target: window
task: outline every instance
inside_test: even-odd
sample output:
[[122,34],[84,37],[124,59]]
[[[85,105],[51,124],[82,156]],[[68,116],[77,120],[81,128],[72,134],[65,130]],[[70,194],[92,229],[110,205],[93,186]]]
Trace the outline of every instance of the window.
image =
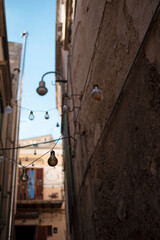
[[47,234],[48,236],[52,236],[52,226],[47,226]]
[[27,169],[27,173],[29,177],[27,182],[22,182],[20,178],[20,177],[22,173],[22,168],[19,168],[19,176],[18,193],[18,200],[34,199],[39,200],[43,199],[43,168],[38,168],[34,169],[29,168]]
[[53,233],[58,233],[58,228],[56,227],[53,228]]

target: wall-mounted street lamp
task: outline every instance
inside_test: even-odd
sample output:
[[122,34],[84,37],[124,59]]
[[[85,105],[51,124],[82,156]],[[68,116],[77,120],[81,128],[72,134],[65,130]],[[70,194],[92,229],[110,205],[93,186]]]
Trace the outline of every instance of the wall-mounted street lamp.
[[67,81],[66,79],[65,81],[63,76],[60,72],[52,71],[48,71],[50,72],[45,72],[47,73],[43,74],[41,81],[39,82],[39,86],[36,90],[39,95],[44,96],[48,91],[48,90],[45,86],[45,81],[43,80],[46,75],[48,74],[52,74],[54,73],[56,75],[60,76],[61,79],[59,80],[55,80],[55,82],[66,83],[67,83]]

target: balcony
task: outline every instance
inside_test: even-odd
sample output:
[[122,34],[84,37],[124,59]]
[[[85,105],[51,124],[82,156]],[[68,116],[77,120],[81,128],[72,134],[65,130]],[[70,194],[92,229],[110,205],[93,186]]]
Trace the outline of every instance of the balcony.
[[60,210],[62,206],[63,200],[18,200],[17,203],[17,210],[16,219],[21,218],[37,218],[40,213],[45,213],[49,212],[50,213],[55,212]]

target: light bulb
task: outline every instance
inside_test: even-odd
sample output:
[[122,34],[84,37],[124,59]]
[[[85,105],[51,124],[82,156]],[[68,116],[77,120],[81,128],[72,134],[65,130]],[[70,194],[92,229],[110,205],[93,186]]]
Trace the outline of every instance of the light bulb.
[[56,127],[59,127],[59,123],[57,121]]
[[63,105],[63,111],[65,111],[65,113],[68,109],[67,105]]
[[29,117],[28,116],[29,120],[34,120],[35,118],[34,113],[33,115],[33,111],[31,111]]
[[1,164],[4,160],[4,158],[1,154],[0,158],[0,162]]
[[52,167],[56,166],[58,162],[58,160],[55,156],[55,152],[53,151],[51,151],[50,158],[48,160],[48,165]]
[[22,170],[23,171],[21,177],[20,177],[22,182],[27,182],[28,181],[28,177],[27,170],[24,166]]
[[101,102],[103,99],[103,92],[99,89],[98,85],[94,85],[93,88],[93,89],[90,94],[91,94],[91,99],[95,102]]
[[34,151],[34,155],[38,154],[37,153],[35,149]]
[[44,117],[45,119],[49,119],[50,116],[49,115],[47,110],[46,113]]
[[12,113],[12,109],[10,105],[8,103],[4,110],[6,114],[8,114]]

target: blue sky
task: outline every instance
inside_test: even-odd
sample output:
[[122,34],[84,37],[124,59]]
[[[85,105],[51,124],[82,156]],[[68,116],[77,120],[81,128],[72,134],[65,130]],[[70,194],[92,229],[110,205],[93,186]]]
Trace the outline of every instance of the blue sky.
[[[44,96],[40,96],[36,93],[36,89],[43,74],[46,72],[55,70],[55,36],[56,14],[56,0],[40,0],[36,1],[30,0],[25,1],[21,0],[5,0],[7,28],[8,41],[22,43],[23,41],[21,34],[26,30],[29,34],[27,41],[24,75],[24,81],[22,99],[22,107],[35,111],[34,110],[46,111],[56,107],[55,88],[51,83],[55,81],[55,74],[50,74],[45,77],[46,85],[48,89],[48,93]],[[57,110],[56,109],[49,112],[50,117],[49,121],[44,119],[44,112],[34,112],[35,118],[32,122],[28,118],[30,112],[21,108],[20,133],[19,139],[21,139],[52,134],[54,138],[59,138],[61,129],[56,127],[56,123],[61,121]]]

